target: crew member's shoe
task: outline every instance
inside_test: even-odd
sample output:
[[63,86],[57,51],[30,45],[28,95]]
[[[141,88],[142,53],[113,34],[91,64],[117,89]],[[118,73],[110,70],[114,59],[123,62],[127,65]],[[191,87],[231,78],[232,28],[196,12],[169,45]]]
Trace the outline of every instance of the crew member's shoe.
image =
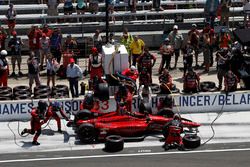
[[23,135],[28,132],[27,128],[25,128],[21,133],[21,135]]
[[59,134],[60,133],[62,133],[64,132],[60,129],[58,129]]
[[40,143],[36,141],[34,141],[33,140],[32,145],[40,145]]
[[20,70],[18,74],[19,76],[23,76],[23,74]]

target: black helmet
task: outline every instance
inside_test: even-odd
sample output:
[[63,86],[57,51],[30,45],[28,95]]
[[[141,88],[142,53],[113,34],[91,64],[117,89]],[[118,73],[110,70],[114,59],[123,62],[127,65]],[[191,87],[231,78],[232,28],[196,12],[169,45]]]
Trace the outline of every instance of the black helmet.
[[48,105],[47,102],[43,101],[44,100],[39,100],[38,105],[38,107],[37,107],[40,111],[44,112],[46,109]]
[[90,110],[91,109],[93,108],[94,104],[94,97],[92,93],[87,93],[84,98],[83,103],[83,104],[85,108]]
[[51,103],[51,107],[52,106],[54,111],[60,111],[60,110],[62,106],[62,104],[60,102],[56,101],[55,101]]

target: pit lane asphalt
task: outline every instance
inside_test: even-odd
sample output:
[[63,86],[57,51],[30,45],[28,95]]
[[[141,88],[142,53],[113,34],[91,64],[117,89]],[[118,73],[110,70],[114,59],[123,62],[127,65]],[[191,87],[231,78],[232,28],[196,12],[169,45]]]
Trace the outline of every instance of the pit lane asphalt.
[[151,167],[166,166],[205,167],[245,167],[249,166],[250,160],[249,158],[250,154],[250,143],[235,143],[229,144],[208,144],[200,147],[194,150],[186,151],[171,150],[165,151],[160,147],[147,147],[125,148],[123,151],[115,153],[108,153],[102,150],[90,150],[70,151],[48,152],[5,154],[0,155],[0,166],[3,167],[21,167],[19,166],[28,167],[48,166],[59,167],[80,167],[84,166],[93,167],[101,166],[116,167]]

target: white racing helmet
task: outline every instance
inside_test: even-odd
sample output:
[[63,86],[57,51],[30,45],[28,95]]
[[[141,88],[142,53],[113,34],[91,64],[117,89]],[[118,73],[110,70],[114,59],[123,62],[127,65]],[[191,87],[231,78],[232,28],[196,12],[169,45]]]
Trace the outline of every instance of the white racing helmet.
[[5,56],[7,56],[8,52],[6,50],[2,50],[0,54],[0,55]]

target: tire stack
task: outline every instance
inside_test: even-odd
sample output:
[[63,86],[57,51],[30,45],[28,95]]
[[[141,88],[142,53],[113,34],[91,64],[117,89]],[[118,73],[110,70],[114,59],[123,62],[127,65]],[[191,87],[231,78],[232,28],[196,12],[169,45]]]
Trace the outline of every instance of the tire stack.
[[57,85],[53,87],[52,90],[52,94],[51,94],[53,98],[62,98],[60,97],[68,98],[69,96],[69,90],[68,86],[64,85]]
[[41,86],[36,86],[34,89],[34,98],[37,99],[43,99],[50,98],[51,96],[51,91],[49,86],[43,85],[39,85]]
[[0,99],[1,101],[8,100],[12,100],[12,88],[8,87],[0,87]]
[[31,99],[31,91],[28,86],[17,86],[13,88],[13,98],[14,100],[18,100]]

